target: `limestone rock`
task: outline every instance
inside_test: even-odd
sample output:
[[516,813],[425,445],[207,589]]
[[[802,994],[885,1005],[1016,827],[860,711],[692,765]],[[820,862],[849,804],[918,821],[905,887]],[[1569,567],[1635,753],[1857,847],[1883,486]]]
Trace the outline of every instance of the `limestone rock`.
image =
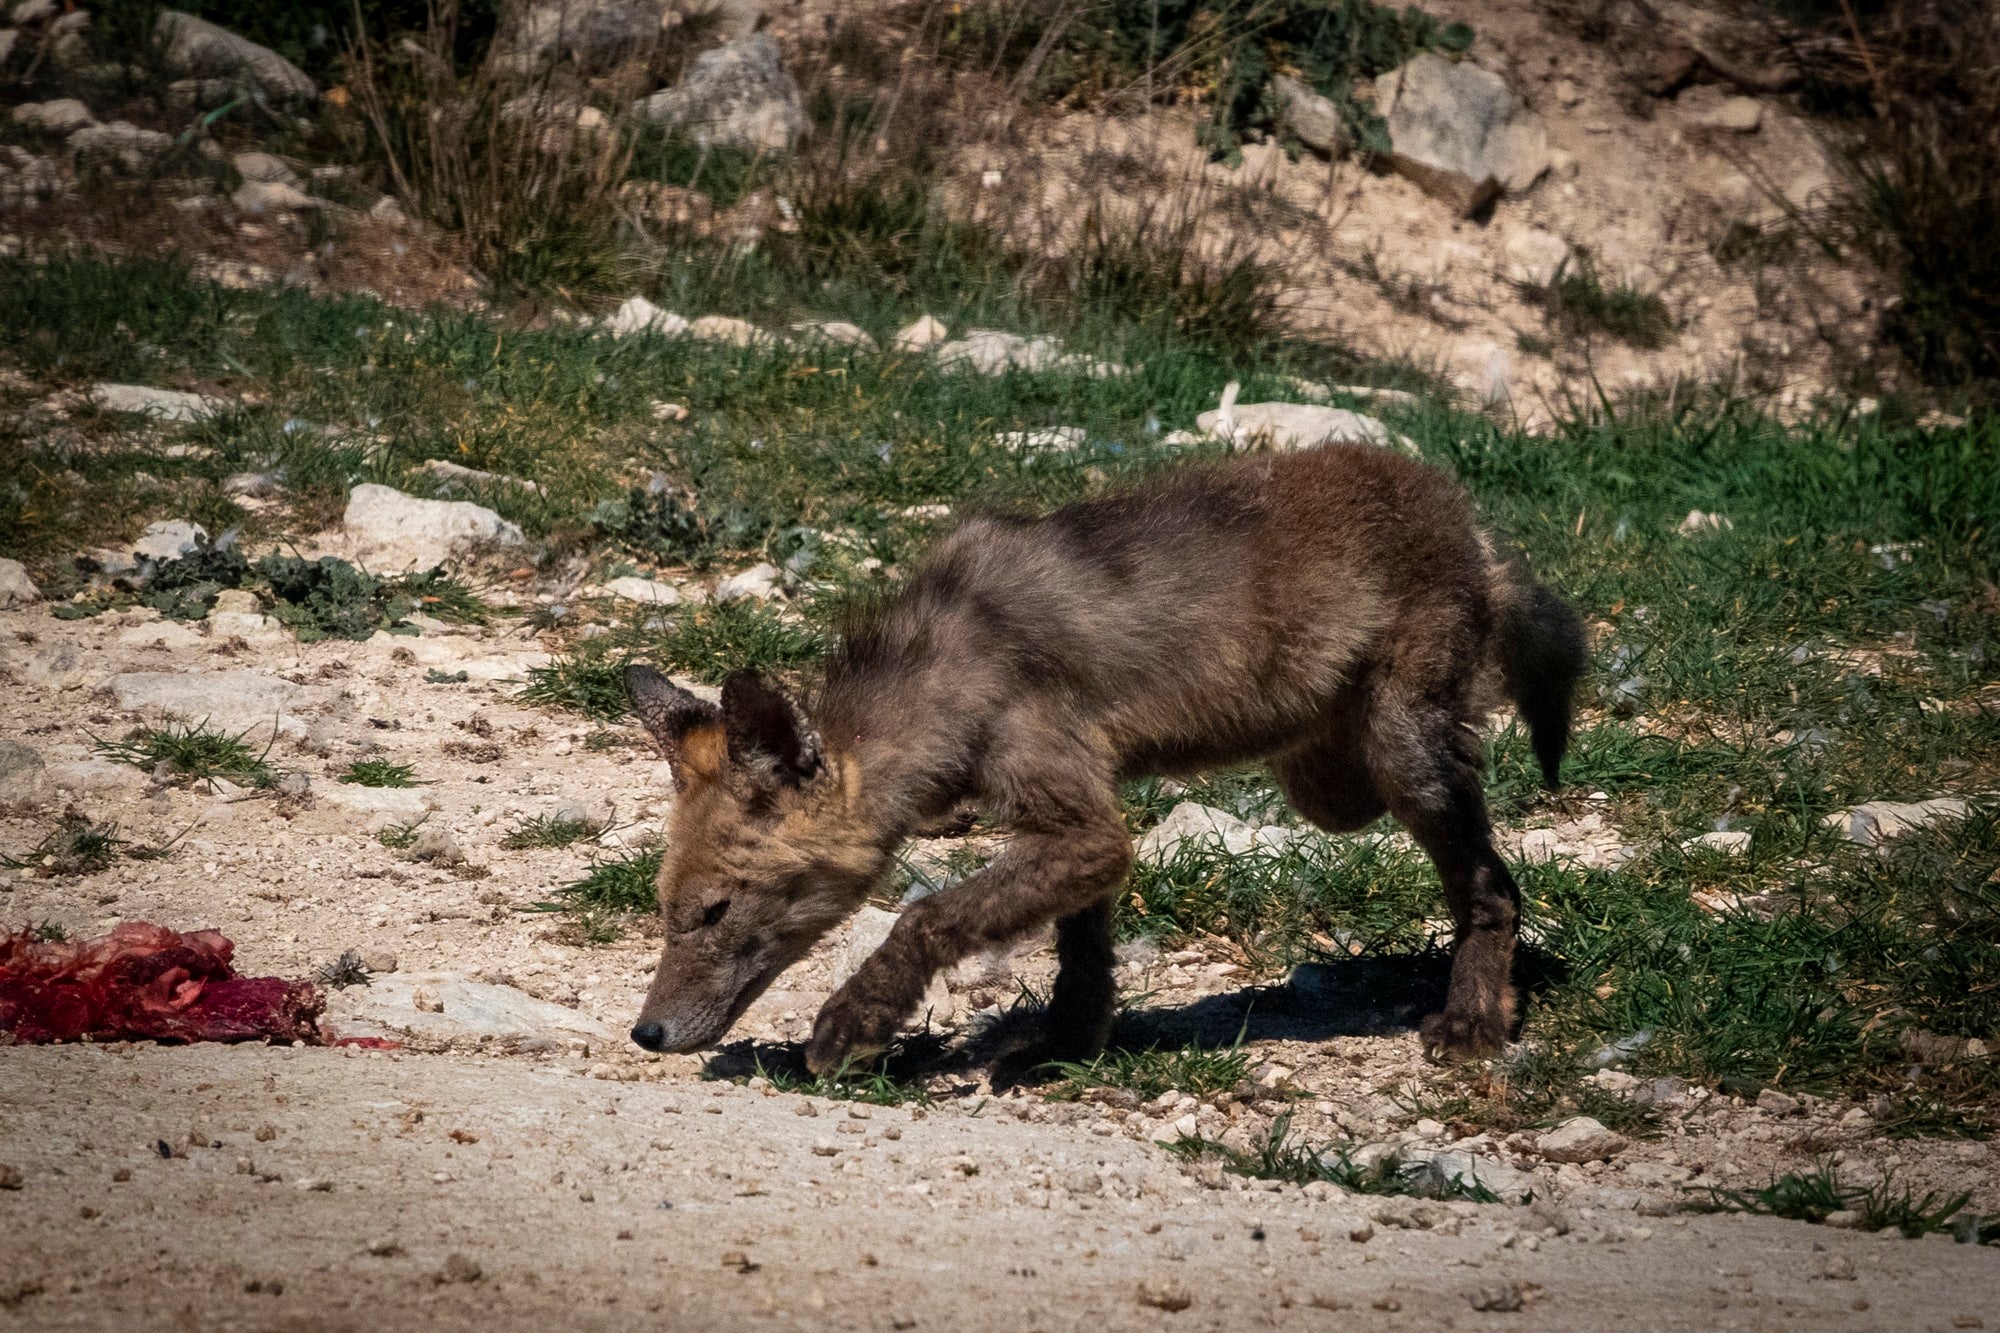
[[1376,81],[1376,108],[1385,118],[1392,147],[1389,164],[1428,192],[1450,203],[1461,215],[1472,215],[1503,193],[1525,191],[1549,168],[1546,127],[1501,76],[1464,61],[1455,62],[1427,51]]
[[135,766],[101,759],[89,759],[49,765],[47,771],[49,781],[56,790],[81,795],[97,795],[136,794],[144,791],[149,785],[148,773]]
[[299,185],[299,177],[285,161],[273,154],[260,151],[237,152],[231,159],[231,163],[239,176],[245,181],[279,183]]
[[[836,990],[849,979],[884,942],[900,918],[899,914],[865,905],[851,920],[830,978],[830,986]],[[920,1026],[927,1019],[934,1023],[949,1023],[956,1015],[956,1004],[942,975],[931,978],[922,1002],[911,1019],[912,1025]]]
[[12,114],[13,123],[21,127],[58,135],[68,136],[74,132],[98,124],[97,119],[84,102],[74,98],[62,98],[38,103],[24,103],[14,108]]
[[1524,227],[1508,233],[1504,246],[1506,273],[1511,280],[1533,286],[1547,286],[1571,257],[1572,247],[1561,237],[1539,228]]
[[132,547],[134,554],[158,561],[174,560],[196,549],[208,536],[207,531],[198,524],[183,520],[165,520],[148,524]]
[[52,797],[53,787],[41,754],[28,745],[0,737],[0,812],[29,814],[46,806]]
[[1237,404],[1231,402],[1197,416],[1197,427],[1208,435],[1230,441],[1237,450],[1261,447],[1287,452],[1333,443],[1362,443],[1388,446],[1396,439],[1380,420],[1348,409],[1311,404],[1276,402]]
[[134,413],[165,421],[188,422],[203,420],[226,408],[225,401],[198,394],[134,385],[98,383],[89,392],[90,401],[102,411]]
[[280,733],[304,733],[304,725],[287,710],[300,698],[300,688],[277,676],[250,668],[208,673],[180,672],[133,672],[115,675],[106,683],[121,710],[178,719],[193,723],[206,721],[212,728],[232,733],[279,727]]
[[1883,801],[1867,802],[1831,814],[1823,821],[1826,826],[1837,830],[1845,840],[1864,846],[1876,846],[1887,840],[1943,820],[1962,819],[1969,813],[1968,802],[1957,798],[1937,798],[1913,803]]
[[852,348],[867,353],[873,353],[879,350],[875,340],[867,332],[851,322],[817,320],[795,323],[790,327],[804,341]]
[[683,336],[689,330],[690,324],[683,316],[662,309],[643,297],[635,295],[627,299],[600,327],[616,339],[643,333],[652,333],[667,337]]
[[24,565],[18,560],[0,558],[0,609],[9,609],[34,602],[40,598],[41,592],[29,576]]
[[429,568],[466,554],[481,545],[520,545],[524,539],[520,529],[491,510],[469,502],[418,499],[383,485],[365,482],[352,490],[342,524],[354,545],[356,557],[372,569],[389,572]]
[[1273,77],[1272,86],[1282,107],[1280,114],[1281,123],[1302,143],[1334,159],[1342,158],[1350,151],[1353,141],[1335,103],[1294,78],[1281,74]]
[[135,175],[146,170],[154,160],[172,148],[174,141],[171,135],[138,127],[123,120],[79,128],[67,136],[66,142],[82,164],[114,165]]
[[542,494],[545,488],[539,483],[526,479],[474,469],[442,459],[429,459],[415,469],[444,483],[457,483],[475,486],[504,486]]
[[322,201],[309,194],[295,183],[269,180],[248,180],[231,195],[231,203],[242,212],[254,215],[269,213],[292,212],[324,206]]
[[347,987],[329,994],[324,1023],[341,1036],[377,1035],[402,1039],[422,1049],[558,1050],[578,1040],[593,1048],[611,1048],[621,1040],[610,1028],[588,1015],[533,997],[513,987],[473,981],[451,973],[398,973],[373,976],[369,985]]
[[779,341],[771,333],[743,319],[728,316],[711,315],[697,318],[688,325],[687,336],[695,340],[739,347],[772,347]]
[[714,601],[721,603],[748,598],[767,600],[778,595],[781,571],[767,561],[719,581],[714,591]]
[[1199,803],[1185,801],[1175,805],[1163,819],[1138,840],[1135,853],[1138,860],[1152,864],[1167,864],[1186,847],[1217,848],[1233,856],[1260,850],[1276,851],[1288,843],[1290,831],[1282,828],[1257,828],[1226,812]]
[[652,123],[685,127],[702,146],[732,147],[765,152],[790,151],[809,126],[799,88],[783,65],[778,45],[765,33],[753,33],[701,54],[676,86],[639,101],[634,110]]
[[608,581],[604,586],[607,593],[617,599],[651,605],[668,606],[679,604],[683,599],[680,590],[673,585],[633,576],[626,576]]
[[1457,1198],[1460,1190],[1475,1183],[1488,1190],[1505,1203],[1526,1204],[1537,1191],[1537,1182],[1531,1174],[1516,1170],[1490,1158],[1463,1151],[1438,1151],[1406,1145],[1397,1155],[1402,1165],[1422,1167],[1411,1182],[1417,1193],[1438,1198]]
[[1541,1135],[1536,1144],[1536,1151],[1547,1160],[1562,1163],[1584,1163],[1606,1160],[1628,1147],[1628,1141],[1593,1118],[1585,1116],[1576,1116],[1566,1120],[1553,1129]]
[[203,19],[169,9],[160,13],[155,30],[168,71],[179,77],[228,78],[278,101],[311,100],[318,92],[312,80],[288,60],[274,52]]
[[371,826],[379,824],[416,822],[437,807],[435,798],[424,788],[370,787],[336,781],[314,785],[315,800],[334,808],[369,817]]
[[936,356],[940,366],[970,370],[983,375],[1000,375],[1012,370],[1042,370],[1054,367],[1063,355],[1060,344],[1051,337],[1028,337],[1000,330],[970,330],[963,339],[936,345]]
[[1763,125],[1764,105],[1759,99],[1743,96],[1721,96],[1711,87],[1691,89],[1675,102],[1691,128],[1719,133],[1736,134],[1754,133]]
[[642,59],[662,41],[665,21],[671,9],[661,0],[547,0],[520,6],[505,25],[497,47],[503,66],[523,75],[558,62],[588,73],[602,73],[635,56]]
[[925,314],[897,332],[892,343],[893,350],[906,353],[925,350],[946,340],[949,335],[948,327],[934,316]]

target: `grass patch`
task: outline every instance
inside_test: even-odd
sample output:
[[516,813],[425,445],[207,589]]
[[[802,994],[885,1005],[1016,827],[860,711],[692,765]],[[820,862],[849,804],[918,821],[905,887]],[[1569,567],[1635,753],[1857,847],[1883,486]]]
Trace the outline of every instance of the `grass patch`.
[[659,907],[656,884],[662,859],[659,851],[639,851],[619,857],[595,861],[583,878],[555,890],[553,901],[536,904],[538,909],[552,911],[594,909],[626,913],[654,912]]
[[1128,1090],[1147,1101],[1173,1089],[1201,1098],[1233,1090],[1247,1075],[1250,1056],[1239,1048],[1222,1050],[1188,1047],[1182,1048],[1108,1052],[1086,1063],[1064,1062],[1051,1066],[1064,1080],[1044,1095],[1051,1101],[1074,1101],[1096,1088]]
[[136,729],[119,741],[94,740],[95,753],[112,761],[129,764],[178,781],[203,783],[212,789],[221,779],[246,787],[269,787],[276,778],[266,761],[271,745],[258,752],[243,742],[250,729],[230,735],[203,722],[192,724],[168,723],[165,727]]
[[615,722],[629,715],[631,707],[621,678],[626,662],[604,653],[584,649],[555,656],[548,665],[528,668],[526,685],[515,696],[522,702],[571,711],[602,722]]
[[36,846],[17,859],[0,853],[0,865],[30,871],[44,877],[66,878],[98,873],[110,867],[120,856],[142,861],[158,860],[168,855],[187,830],[162,846],[139,845],[119,836],[116,822],[96,822],[73,807],[62,814],[56,826]]
[[429,816],[427,814],[414,821],[403,823],[390,823],[377,832],[376,837],[380,845],[391,850],[407,850],[413,847],[419,835],[419,830]]
[[1844,1183],[1832,1162],[1821,1162],[1811,1172],[1776,1175],[1766,1187],[1752,1190],[1708,1189],[1707,1207],[1716,1211],[1742,1212],[1821,1224],[1836,1213],[1858,1213],[1857,1229],[1870,1233],[1893,1228],[1910,1240],[1933,1234],[1951,1234],[1981,1244],[2000,1244],[2000,1217],[1988,1218],[1966,1214],[1970,1192],[1948,1195],[1932,1190],[1917,1198],[1908,1186],[1897,1189],[1891,1172],[1867,1187]]
[[1484,1186],[1461,1175],[1438,1179],[1419,1164],[1401,1165],[1387,1158],[1371,1166],[1358,1166],[1343,1149],[1317,1147],[1292,1140],[1288,1113],[1275,1117],[1265,1142],[1253,1151],[1244,1151],[1198,1136],[1181,1136],[1163,1146],[1180,1160],[1193,1162],[1208,1158],[1218,1159],[1226,1172],[1250,1178],[1276,1180],[1301,1186],[1320,1180],[1351,1193],[1371,1195],[1404,1195],[1481,1203],[1499,1202],[1498,1196]]
[[584,819],[576,819],[548,815],[528,817],[504,836],[501,846],[512,851],[534,848],[563,848],[580,841],[593,840],[602,835],[609,826]]
[[899,1050],[892,1050],[879,1061],[856,1067],[846,1065],[825,1075],[811,1075],[803,1067],[780,1063],[768,1065],[760,1058],[756,1065],[757,1074],[766,1079],[780,1092],[884,1106],[914,1105],[927,1108],[933,1100],[927,1084],[921,1077],[900,1077],[889,1071],[906,1062],[899,1059]]
[[1678,327],[1664,301],[1655,294],[1644,292],[1625,282],[1605,282],[1587,253],[1581,251],[1561,265],[1546,285],[1523,287],[1524,294],[1541,307],[1553,327],[1569,338],[1585,338],[1601,333],[1640,348],[1655,349],[1666,345]]
[[356,760],[338,777],[338,781],[346,784],[377,788],[409,788],[417,785],[413,778],[414,766],[383,760]]

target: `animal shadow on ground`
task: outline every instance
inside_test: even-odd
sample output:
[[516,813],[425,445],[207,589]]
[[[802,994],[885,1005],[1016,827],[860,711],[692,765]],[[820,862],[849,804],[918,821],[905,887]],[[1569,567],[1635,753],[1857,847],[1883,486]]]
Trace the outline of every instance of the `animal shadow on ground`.
[[[1109,1052],[1191,1048],[1218,1050],[1269,1041],[1320,1042],[1339,1037],[1383,1037],[1416,1031],[1423,1017],[1443,1007],[1452,964],[1448,950],[1435,948],[1416,953],[1332,957],[1299,966],[1288,980],[1277,985],[1245,987],[1170,1006],[1133,1005],[1120,1012],[1107,1048]],[[976,1091],[981,1072],[989,1072],[995,1091],[1050,1082],[1063,1077],[1057,1069],[1018,1058],[1032,1049],[1041,1003],[1025,991],[1022,1001],[997,1016],[976,1021],[961,1040],[927,1030],[906,1035],[871,1067],[847,1076],[867,1080],[886,1094],[942,1077],[970,1080],[952,1093]],[[774,1043],[745,1039],[720,1048],[704,1066],[709,1078],[734,1079],[762,1074],[787,1087],[808,1085],[803,1043]],[[1534,996],[1560,983],[1565,969],[1558,958],[1526,945],[1516,955],[1515,978],[1525,1009]]]

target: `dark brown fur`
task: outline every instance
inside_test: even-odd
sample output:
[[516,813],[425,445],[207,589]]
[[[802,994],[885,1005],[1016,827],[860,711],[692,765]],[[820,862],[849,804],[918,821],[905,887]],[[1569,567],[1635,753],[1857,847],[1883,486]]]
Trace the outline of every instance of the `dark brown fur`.
[[863,900],[909,832],[971,802],[1014,831],[1002,855],[966,882],[916,903],[817,1017],[807,1061],[820,1072],[885,1047],[939,968],[1055,921],[1061,968],[1045,1021],[1046,1057],[1084,1057],[1102,1046],[1113,1014],[1111,903],[1132,859],[1116,782],[1264,759],[1299,813],[1329,832],[1355,830],[1387,812],[1408,828],[1437,864],[1457,930],[1447,1006],[1423,1025],[1427,1050],[1451,1058],[1497,1051],[1511,1027],[1518,890],[1490,843],[1475,723],[1506,694],[1521,706],[1551,784],[1562,754],[1583,642],[1573,614],[1497,557],[1460,489],[1435,470],[1380,447],[1337,446],[1182,470],[1137,490],[1031,519],[974,518],[941,543],[894,602],[847,634],[831,653],[806,721],[754,675],[731,677],[718,710],[641,667],[627,675],[637,707],[673,763],[681,790],[659,883],[668,942],[634,1039],[654,1049],[692,1049],[715,1040],[769,982]]

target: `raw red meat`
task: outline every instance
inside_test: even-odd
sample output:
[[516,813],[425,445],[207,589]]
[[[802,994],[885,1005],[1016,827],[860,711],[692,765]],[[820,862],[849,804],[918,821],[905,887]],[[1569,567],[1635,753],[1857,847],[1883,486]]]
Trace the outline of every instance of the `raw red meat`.
[[23,1044],[69,1041],[86,1035],[105,1040],[320,1042],[315,1022],[325,1003],[310,983],[235,976],[230,966],[234,943],[214,930],[179,933],[149,923],[125,922],[100,938],[81,942],[40,940],[30,931],[0,937],[0,1032]]

